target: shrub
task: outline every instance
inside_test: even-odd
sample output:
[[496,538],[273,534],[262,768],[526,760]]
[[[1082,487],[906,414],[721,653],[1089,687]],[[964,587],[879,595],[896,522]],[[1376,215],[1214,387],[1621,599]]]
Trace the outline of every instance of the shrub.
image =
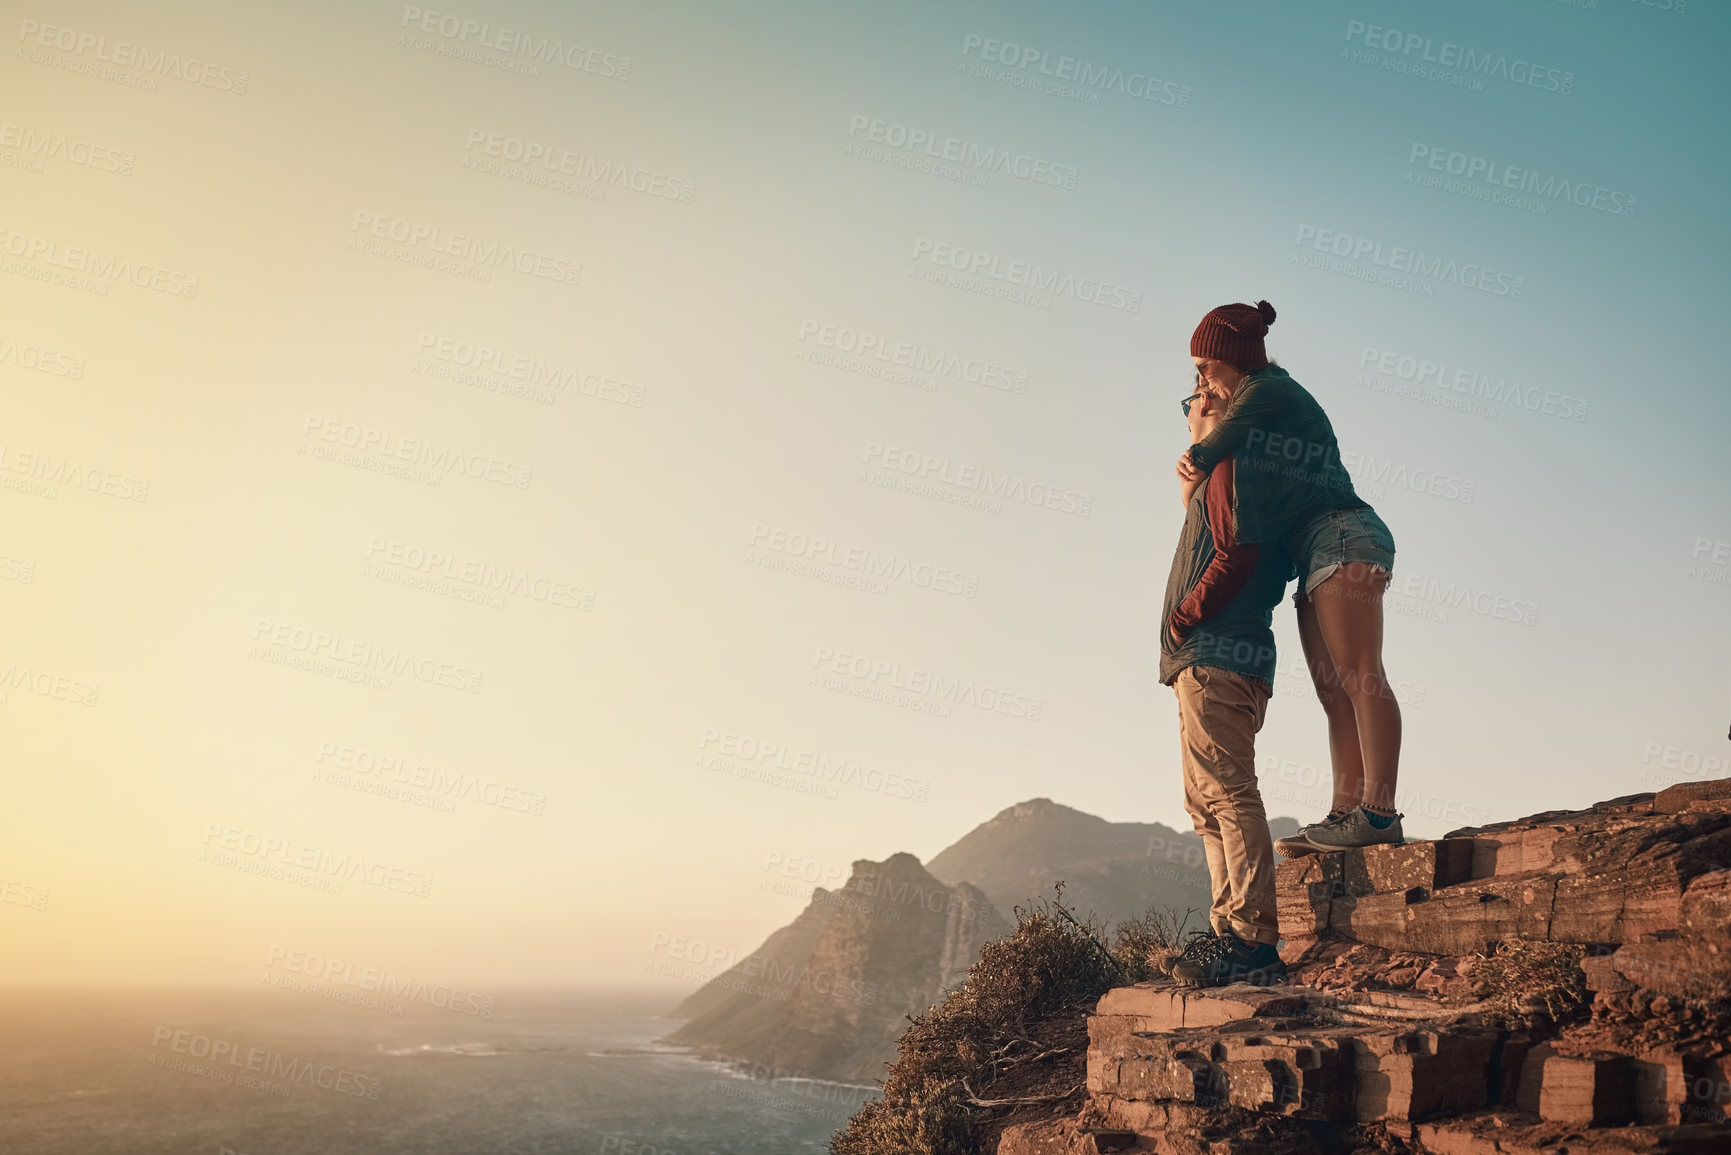
[[1588,994],[1580,964],[1585,948],[1572,944],[1519,939],[1500,943],[1490,955],[1480,955],[1470,971],[1471,978],[1482,987],[1484,998],[1482,1015],[1485,1022],[1510,1027],[1530,1026],[1545,1018],[1556,1024],[1566,1022],[1588,1004]]
[[998,1079],[1017,1065],[1045,1057],[1043,1045],[1033,1037],[1037,1025],[1054,1016],[1090,1005],[1110,988],[1154,977],[1149,959],[1169,948],[1178,934],[1172,913],[1150,913],[1119,924],[1113,946],[1106,947],[1096,915],[1079,921],[1063,904],[1061,880],[1052,899],[1015,909],[1017,928],[1006,937],[984,944],[964,983],[916,1018],[899,1041],[899,1056],[886,1073],[881,1097],[866,1104],[830,1142],[833,1155],[967,1155],[978,1150],[976,1131],[992,1107],[981,1105]]

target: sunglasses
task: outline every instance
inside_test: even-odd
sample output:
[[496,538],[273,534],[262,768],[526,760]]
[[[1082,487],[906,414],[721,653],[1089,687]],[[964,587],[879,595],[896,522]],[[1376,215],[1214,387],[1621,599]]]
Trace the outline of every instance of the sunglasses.
[[1189,412],[1192,405],[1197,399],[1203,397],[1204,393],[1199,391],[1187,397],[1180,402],[1181,410],[1185,417],[1188,417]]

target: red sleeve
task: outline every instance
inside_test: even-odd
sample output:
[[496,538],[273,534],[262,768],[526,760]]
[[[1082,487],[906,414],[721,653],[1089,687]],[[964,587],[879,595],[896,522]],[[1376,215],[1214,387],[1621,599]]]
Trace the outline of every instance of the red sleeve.
[[1214,548],[1214,556],[1188,595],[1172,614],[1171,623],[1180,637],[1184,636],[1206,619],[1219,613],[1250,580],[1259,559],[1259,546],[1237,543],[1233,529],[1234,458],[1228,455],[1215,467],[1206,481],[1205,506]]

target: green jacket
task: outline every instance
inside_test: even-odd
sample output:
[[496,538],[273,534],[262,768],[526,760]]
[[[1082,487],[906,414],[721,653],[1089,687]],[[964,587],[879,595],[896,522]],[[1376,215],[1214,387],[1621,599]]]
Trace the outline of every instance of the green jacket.
[[1279,541],[1320,513],[1334,509],[1369,508],[1358,496],[1342,463],[1331,423],[1316,399],[1279,366],[1270,365],[1248,375],[1236,391],[1216,429],[1189,450],[1192,460],[1206,472],[1230,454],[1237,464],[1234,511],[1237,541],[1248,543]]

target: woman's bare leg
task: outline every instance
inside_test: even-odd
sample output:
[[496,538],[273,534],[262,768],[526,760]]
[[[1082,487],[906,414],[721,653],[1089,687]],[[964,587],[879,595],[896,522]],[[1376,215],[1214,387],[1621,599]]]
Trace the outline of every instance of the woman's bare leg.
[[[1390,574],[1361,561],[1344,564],[1315,590],[1311,604],[1317,628],[1339,682],[1339,689],[1349,699],[1357,731],[1362,767],[1362,793],[1358,801],[1371,808],[1392,812],[1396,791],[1401,730],[1401,713],[1382,666],[1383,597]],[[1334,732],[1331,716],[1331,745]]]
[[1299,635],[1307,667],[1326,717],[1331,761],[1333,795],[1330,812],[1349,811],[1360,804],[1364,766],[1354,707],[1341,685],[1341,678],[1328,649],[1313,603],[1301,597],[1296,603]]

